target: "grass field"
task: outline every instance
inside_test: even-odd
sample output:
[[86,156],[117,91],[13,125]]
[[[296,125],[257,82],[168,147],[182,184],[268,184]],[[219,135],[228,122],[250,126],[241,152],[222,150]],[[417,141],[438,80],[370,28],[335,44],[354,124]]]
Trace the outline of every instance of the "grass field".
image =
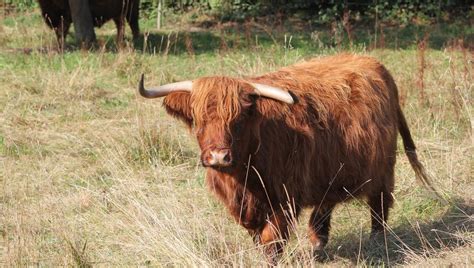
[[428,43],[424,49],[402,33],[403,49],[395,49],[387,38],[387,48],[369,49],[370,44],[359,42],[341,46],[312,36],[283,31],[274,34],[260,30],[249,37],[236,31],[185,32],[167,31],[150,33],[147,41],[116,51],[113,41],[115,30],[112,22],[96,32],[102,45],[92,52],[71,49],[63,54],[55,52],[55,35],[42,22],[37,9],[23,13],[11,13],[3,16],[0,28],[0,266],[113,266],[117,265],[164,266],[263,266],[266,260],[249,235],[230,218],[224,208],[207,189],[204,182],[204,169],[199,165],[197,144],[182,124],[167,116],[159,100],[144,100],[137,95],[136,88],[140,73],[145,73],[150,85],[215,74],[235,76],[259,74],[309,58],[338,53],[344,49],[376,57],[388,67],[399,86],[401,101],[422,161],[434,179],[434,183],[448,202],[441,202],[417,184],[400,144],[396,169],[395,203],[392,210],[386,239],[369,240],[370,223],[369,210],[363,201],[355,201],[337,206],[327,251],[330,258],[322,264],[311,260],[311,249],[306,230],[308,212],[303,214],[281,261],[281,265],[310,266],[396,265],[421,266],[474,266],[474,105],[473,52],[453,40],[472,35],[470,27],[460,28],[459,37],[441,27],[433,27],[431,35],[445,43]]

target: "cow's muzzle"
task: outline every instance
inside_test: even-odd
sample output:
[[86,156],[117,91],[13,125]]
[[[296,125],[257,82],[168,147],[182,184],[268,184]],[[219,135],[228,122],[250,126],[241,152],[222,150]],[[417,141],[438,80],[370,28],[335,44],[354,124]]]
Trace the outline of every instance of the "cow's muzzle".
[[233,164],[233,160],[231,150],[226,148],[222,148],[220,149],[209,150],[207,151],[202,153],[201,160],[203,166],[208,167],[228,167],[232,165]]

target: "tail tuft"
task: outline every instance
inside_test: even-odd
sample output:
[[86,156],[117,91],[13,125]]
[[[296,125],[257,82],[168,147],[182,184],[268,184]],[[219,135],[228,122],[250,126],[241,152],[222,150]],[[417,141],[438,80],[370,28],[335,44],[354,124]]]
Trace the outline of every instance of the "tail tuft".
[[431,179],[424,167],[418,159],[416,152],[416,148],[414,142],[412,138],[405,118],[403,113],[400,107],[398,109],[399,131],[401,135],[403,142],[406,154],[410,163],[410,164],[414,171],[417,179],[422,183],[424,187],[431,191],[438,198],[441,200],[445,200],[434,187]]

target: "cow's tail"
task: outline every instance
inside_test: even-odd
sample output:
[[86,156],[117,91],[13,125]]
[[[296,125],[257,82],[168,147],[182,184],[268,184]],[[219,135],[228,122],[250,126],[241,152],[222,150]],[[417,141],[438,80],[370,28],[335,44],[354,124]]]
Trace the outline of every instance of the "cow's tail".
[[444,200],[444,199],[434,187],[430,178],[421,162],[418,159],[416,151],[416,147],[413,140],[405,118],[403,113],[400,107],[398,107],[398,121],[399,131],[403,141],[405,152],[414,171],[417,179],[423,184],[423,186],[436,195],[439,199]]

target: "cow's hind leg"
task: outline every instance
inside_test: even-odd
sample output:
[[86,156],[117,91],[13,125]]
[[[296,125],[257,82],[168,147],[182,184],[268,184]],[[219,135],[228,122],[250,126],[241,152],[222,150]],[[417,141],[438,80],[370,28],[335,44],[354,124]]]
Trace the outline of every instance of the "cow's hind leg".
[[124,35],[124,20],[123,16],[119,16],[121,17],[117,17],[113,18],[113,20],[116,26],[117,30],[116,42],[118,47],[122,47],[123,43]]
[[385,227],[385,224],[388,219],[389,209],[393,203],[393,198],[392,194],[394,181],[393,172],[392,172],[384,182],[382,189],[369,196],[368,202],[371,210],[372,232],[372,236],[377,234],[383,231]]
[[129,11],[126,18],[129,25],[131,29],[134,41],[135,39],[136,41],[139,37],[140,33],[138,19],[139,21],[139,2],[138,0],[136,1],[132,1],[131,5],[130,3]]
[[314,254],[316,258],[322,258],[323,250],[328,241],[329,236],[331,215],[333,210],[334,206],[326,206],[324,207],[318,207],[314,209],[310,217],[309,226],[309,230],[310,240],[312,244],[314,250]]

